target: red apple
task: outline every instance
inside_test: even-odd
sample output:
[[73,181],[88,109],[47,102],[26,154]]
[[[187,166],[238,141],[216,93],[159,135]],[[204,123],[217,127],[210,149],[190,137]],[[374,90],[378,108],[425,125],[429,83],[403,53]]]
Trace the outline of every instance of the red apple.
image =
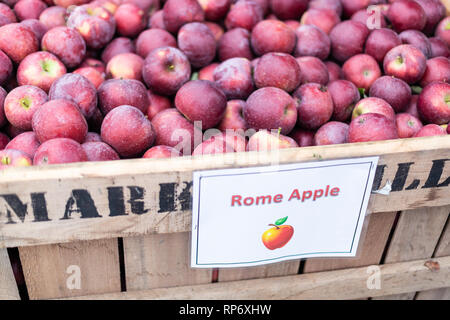
[[276,132],[270,132],[267,130],[260,130],[252,135],[249,140],[247,146],[247,151],[267,151],[281,149],[299,147],[295,140],[287,136],[285,136]]
[[13,66],[11,61],[7,55],[2,51],[0,49],[0,85],[6,82],[11,75],[13,71]]
[[398,34],[390,29],[384,28],[372,30],[367,39],[365,45],[365,53],[371,55],[377,62],[382,63],[385,56],[387,52],[393,48],[402,44]]
[[36,152],[40,145],[40,143],[36,135],[33,131],[27,131],[16,136],[6,145],[5,149],[12,149],[21,151],[25,153],[32,159],[33,159]]
[[345,80],[339,79],[329,83],[327,87],[330,94],[332,98],[334,106],[333,110],[333,114],[332,118],[337,121],[347,121],[350,117],[352,113],[356,103],[360,100],[360,94],[358,89],[352,82]]
[[308,83],[302,85],[295,91],[293,95],[298,101],[297,105],[298,117],[298,122],[304,129],[316,129],[329,121],[333,113],[333,101],[331,95],[326,87],[316,83]]
[[140,110],[132,106],[122,105],[112,110],[105,116],[101,128],[101,137],[103,141],[113,147],[121,157],[130,157],[137,156],[143,153],[152,146],[155,139],[155,131],[151,123]]
[[407,113],[400,113],[396,115],[396,123],[398,131],[398,134],[399,138],[408,138],[412,137],[419,131],[420,131],[423,126],[422,122],[419,119],[412,115]]
[[105,81],[105,75],[104,73],[100,73],[99,71],[92,67],[83,67],[77,69],[73,71],[73,73],[82,75],[86,78],[98,89],[101,84]]
[[[249,60],[245,58],[232,58],[223,62],[214,69],[213,78],[214,81],[225,94],[228,99],[246,99],[254,89],[251,64]],[[257,77],[255,73],[255,79]]]
[[382,75],[379,66],[377,62],[372,56],[365,54],[357,54],[346,61],[343,65],[342,70],[346,79],[352,82],[359,88],[365,89],[367,91],[371,88],[372,84]]
[[270,52],[275,52],[292,53],[296,43],[296,36],[294,31],[289,28],[286,24],[281,21],[275,20],[264,20],[259,22],[258,22],[252,30],[251,35],[251,45],[255,53],[260,56]]
[[86,142],[81,145],[87,156],[88,161],[102,161],[119,160],[120,158],[116,151],[107,144],[103,142]]
[[116,28],[118,33],[122,36],[134,38],[142,31],[146,28],[147,22],[147,16],[143,9],[135,4],[131,3],[123,3],[118,7],[114,13],[114,17],[116,21]]
[[424,74],[420,82],[420,87],[424,87],[434,81],[440,81],[449,83],[450,79],[450,61],[447,57],[438,57],[432,58],[426,61],[426,69]]
[[107,78],[122,79],[132,79],[142,81],[142,71],[144,63],[144,59],[140,56],[134,53],[122,53],[112,57],[107,64],[106,69]]
[[[294,57],[286,53],[272,52],[264,55],[260,58],[254,71],[254,80],[257,88],[268,87],[276,87],[288,92],[294,91],[301,83],[302,77],[303,66],[298,63]],[[323,67],[327,73],[326,67],[323,66]],[[307,57],[297,58],[302,59]],[[316,59],[318,58],[310,57]]]
[[378,113],[365,113],[353,119],[350,124],[348,134],[348,140],[350,143],[357,142],[363,142],[396,139],[398,138],[397,128],[395,122],[387,118],[383,115]]
[[446,135],[447,133],[445,129],[438,125],[434,124],[429,124],[424,126],[412,137],[420,137],[433,136]]
[[119,54],[126,53],[135,53],[136,51],[135,46],[133,42],[130,38],[123,37],[119,37],[114,39],[106,46],[102,52],[101,56],[101,60],[106,64],[115,56]]
[[0,151],[0,170],[3,170],[12,167],[22,167],[31,166],[33,162],[31,158],[25,153],[21,151],[12,149],[6,149]]
[[40,51],[31,54],[22,60],[17,70],[17,80],[19,85],[31,85],[36,86],[47,92],[48,92],[51,86],[54,82],[56,80],[66,73],[66,68],[62,62],[54,55],[48,52]]
[[20,63],[23,59],[32,53],[38,51],[39,45],[36,37],[34,33],[27,27],[19,23],[12,23],[0,27],[0,49],[12,60],[16,63]]
[[14,5],[14,9],[15,13],[20,21],[28,19],[38,19],[40,15],[47,7],[47,6],[43,1],[37,0],[20,0]]
[[426,14],[421,5],[415,1],[409,0],[397,0],[389,6],[387,13],[387,17],[391,23],[395,31],[400,32],[410,29],[423,30],[426,24],[427,20]]
[[12,125],[23,130],[32,130],[32,118],[37,109],[48,101],[48,96],[43,90],[37,87],[29,85],[20,86],[12,90],[5,98],[4,105],[5,116]]
[[193,67],[198,68],[204,67],[212,62],[216,54],[216,40],[213,33],[205,24],[197,22],[192,22],[184,25],[179,29],[177,37],[178,47],[187,57]]
[[191,22],[200,22],[205,20],[205,14],[202,8],[199,3],[195,0],[167,0],[163,7],[163,20],[167,30],[172,33],[176,33],[184,24]]
[[216,68],[221,64],[219,63],[212,63],[202,68],[198,71],[198,80],[205,80],[214,81],[214,72]]
[[332,61],[326,61],[324,62],[327,68],[329,76],[329,82],[331,82],[335,80],[344,79],[344,76],[341,68],[339,65]]
[[365,41],[369,34],[369,29],[363,24],[359,22],[348,20],[349,21],[344,21],[338,24],[332,29],[330,33],[331,47],[332,56],[339,62],[343,62],[355,55],[363,52],[364,48]]
[[5,149],[8,144],[9,144],[10,140],[10,138],[5,134],[0,132],[0,150],[1,150]]
[[343,11],[342,4],[340,0],[310,0],[308,8],[313,9],[329,9],[335,11],[338,16],[341,16]]
[[176,149],[172,147],[168,146],[160,145],[158,145],[151,148],[145,152],[142,158],[146,158],[157,159],[166,158],[179,157],[183,155]]
[[400,45],[388,51],[384,58],[383,65],[384,71],[386,75],[393,76],[403,80],[409,84],[413,84],[421,79],[426,69],[426,58],[422,52],[422,51],[411,45]]
[[308,9],[303,15],[300,21],[301,25],[312,25],[317,27],[321,30],[328,35],[335,26],[341,22],[340,17],[336,13],[336,12],[330,9]]
[[375,81],[372,85],[369,92],[369,97],[377,97],[382,99],[386,101],[393,108],[395,112],[403,112],[409,104],[412,94],[410,86],[402,80],[391,76],[382,76]]
[[379,98],[373,97],[368,97],[370,98],[365,98],[359,101],[355,106],[352,113],[352,120],[358,117],[363,114],[370,113],[375,113],[380,114],[384,116],[389,120],[395,122],[395,112],[393,108],[384,100]]
[[164,110],[172,107],[172,103],[170,99],[164,96],[158,95],[154,93],[150,90],[146,91],[148,92],[149,103],[147,111],[147,116],[149,120],[152,120],[155,115],[160,112]]
[[450,16],[447,16],[439,22],[438,26],[436,28],[435,32],[435,36],[440,38],[441,39],[449,46],[450,46]]
[[442,56],[447,58],[450,57],[450,50],[448,46],[441,38],[437,37],[429,38],[429,39],[431,47],[431,58]]
[[300,128],[294,128],[289,135],[297,143],[299,147],[304,147],[313,146],[314,144],[314,139],[315,131],[308,130]]
[[399,37],[403,44],[409,44],[414,46],[420,50],[421,50],[424,55],[428,58],[431,57],[432,52],[431,51],[431,44],[427,36],[420,31],[416,30],[405,30],[399,34]]
[[252,93],[247,100],[243,110],[244,118],[249,128],[256,129],[280,130],[280,133],[284,135],[288,134],[295,126],[297,119],[297,112],[294,99],[284,91],[275,87],[266,87],[257,90]]
[[153,29],[148,29],[140,33],[136,41],[136,53],[140,55],[144,60],[150,52],[154,49],[161,47],[177,47],[177,45],[175,37],[165,30],[161,29],[151,28]]
[[318,146],[321,145],[340,144],[347,143],[349,126],[347,123],[335,121],[330,121],[325,124],[318,129],[314,136],[314,145]]
[[427,123],[431,123],[439,125],[447,124],[450,120],[450,84],[443,82],[436,81],[431,83],[424,88],[420,94],[417,103],[417,107],[420,118]]
[[295,30],[297,38],[297,42],[295,50],[295,54],[297,57],[302,56],[313,56],[318,58],[324,60],[329,56],[331,43],[329,38],[327,34],[320,29],[315,26],[311,25],[302,25]]
[[280,19],[284,20],[293,19],[299,19],[303,13],[304,13],[308,6],[308,0],[269,0],[271,11]]
[[324,63],[318,58],[311,56],[306,56],[302,57],[295,58],[300,67],[301,73],[301,79],[300,84],[310,83],[316,83],[320,84],[325,85],[329,82],[329,76],[328,69]]
[[255,2],[251,0],[239,0],[234,4],[232,5],[226,16],[225,21],[225,25],[228,30],[235,28],[243,28],[251,31],[256,24],[263,19],[263,9]]
[[242,100],[228,100],[225,114],[223,118],[218,127],[221,131],[231,130],[240,131],[244,132],[248,127],[243,115],[243,111],[246,105],[246,102]]
[[206,20],[211,21],[219,21],[224,18],[228,11],[232,2],[231,0],[198,0],[198,1],[205,13],[205,16]]
[[186,118],[193,122],[200,121],[203,129],[211,128],[215,126],[220,122],[224,115],[226,107],[226,97],[222,90],[214,83],[204,80],[196,80],[188,82],[181,87],[176,94],[175,99],[175,106]]
[[61,26],[65,26],[66,21],[65,20],[67,13],[66,9],[62,7],[58,6],[51,6],[42,11],[39,17],[39,21],[47,27],[47,31],[55,27]]
[[234,28],[224,33],[220,39],[218,45],[218,56],[220,61],[224,61],[231,58],[238,57],[242,57],[251,60],[253,59],[253,53],[250,44],[250,32],[243,28]]
[[35,165],[60,164],[65,163],[81,162],[88,161],[87,155],[79,143],[71,139],[65,138],[55,138],[47,141],[40,145],[35,154],[33,161],[34,166]]

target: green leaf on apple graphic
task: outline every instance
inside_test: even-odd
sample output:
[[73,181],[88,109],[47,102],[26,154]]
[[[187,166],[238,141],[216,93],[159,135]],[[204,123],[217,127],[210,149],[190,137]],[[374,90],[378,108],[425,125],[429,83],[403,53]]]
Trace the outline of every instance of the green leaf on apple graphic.
[[281,218],[277,220],[276,219],[275,225],[278,226],[283,224],[287,220],[288,216]]

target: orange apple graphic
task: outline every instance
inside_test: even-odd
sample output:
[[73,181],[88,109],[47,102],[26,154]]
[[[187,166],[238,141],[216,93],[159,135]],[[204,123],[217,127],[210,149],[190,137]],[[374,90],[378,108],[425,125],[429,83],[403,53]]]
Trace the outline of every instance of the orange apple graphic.
[[294,228],[289,225],[282,225],[287,220],[287,216],[279,219],[273,224],[269,224],[269,226],[274,226],[263,233],[262,238],[263,243],[268,249],[272,250],[283,247],[292,237],[294,232]]

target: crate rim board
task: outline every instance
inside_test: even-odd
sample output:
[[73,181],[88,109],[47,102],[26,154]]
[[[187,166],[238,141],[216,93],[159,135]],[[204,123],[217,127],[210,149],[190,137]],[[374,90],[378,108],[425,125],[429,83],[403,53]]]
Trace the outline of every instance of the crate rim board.
[[[55,165],[44,167],[14,168],[0,172],[0,247],[11,247],[134,236],[157,233],[187,232],[191,229],[190,186],[193,171],[223,168],[270,165],[277,159],[282,163],[304,162],[379,155],[383,173],[378,182],[378,189],[390,181],[397,190],[388,195],[372,194],[369,204],[369,212],[382,212],[411,209],[418,207],[450,205],[448,178],[450,171],[450,136],[443,136],[374,142],[286,149],[273,152],[254,152],[154,160],[142,159],[60,165]],[[86,193],[92,197],[93,212],[86,211],[85,215],[67,210],[69,199],[74,205]],[[123,198],[118,209],[110,204],[118,194]],[[24,212],[21,217],[9,207],[11,203]],[[431,173],[434,169],[440,173],[435,180],[430,182]],[[163,186],[172,188],[173,194],[160,191]],[[167,202],[166,207],[162,207],[161,194]],[[447,182],[439,187],[436,182]],[[424,188],[427,183],[433,187]]]
[[[295,275],[221,282],[207,284],[122,292],[83,296],[58,299],[62,300],[152,300],[156,299],[213,300],[267,300],[276,299],[280,300],[299,299],[338,300],[357,299],[381,296],[388,294],[398,294],[416,291],[450,287],[450,256],[437,258],[414,260],[412,261],[320,272]],[[380,289],[375,289],[376,282],[370,278],[379,270],[380,279]],[[371,284],[370,289],[367,283]]]

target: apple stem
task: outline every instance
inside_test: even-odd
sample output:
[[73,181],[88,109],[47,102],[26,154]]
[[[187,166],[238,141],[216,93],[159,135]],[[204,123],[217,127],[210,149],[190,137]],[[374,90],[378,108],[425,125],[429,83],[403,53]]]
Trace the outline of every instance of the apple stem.
[[270,226],[277,227],[275,228],[280,229],[279,226],[278,226],[274,224],[267,224]]

